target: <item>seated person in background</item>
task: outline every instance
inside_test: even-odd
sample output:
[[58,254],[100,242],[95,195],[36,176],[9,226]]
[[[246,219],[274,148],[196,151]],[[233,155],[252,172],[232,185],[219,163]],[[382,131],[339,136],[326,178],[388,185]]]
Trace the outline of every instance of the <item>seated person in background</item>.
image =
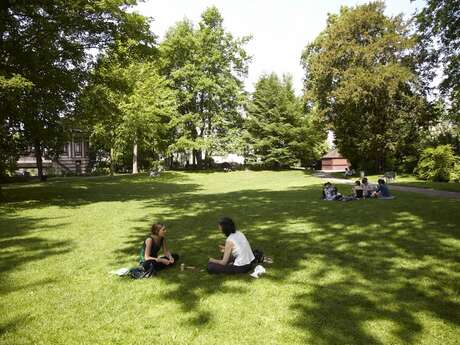
[[[160,223],[156,223],[151,226],[151,233],[149,237],[144,241],[143,250],[142,256],[140,261],[145,270],[149,270],[151,269],[156,272],[172,266],[178,261],[179,257],[177,254],[171,254],[166,243],[166,239],[165,239],[167,230],[165,225]],[[161,249],[163,252],[164,256],[160,257],[157,256]]]
[[362,179],[361,185],[363,192],[363,197],[366,198],[372,197],[373,187],[368,183],[368,179],[366,177]]
[[352,189],[354,198],[358,198],[359,199],[363,198],[363,189],[359,180],[355,181],[355,184]]
[[347,177],[354,176],[355,174],[355,170],[353,169],[345,168],[344,176]]
[[248,241],[243,233],[237,230],[233,220],[227,217],[223,217],[218,222],[218,228],[226,237],[225,246],[218,246],[223,255],[222,260],[211,258],[209,260],[207,269],[209,273],[213,274],[222,273],[229,274],[242,273],[246,273],[250,271],[255,257]]
[[379,178],[378,183],[377,191],[373,192],[372,197],[377,198],[392,198],[392,197],[386,184],[384,180]]
[[339,193],[338,192],[337,188],[334,186],[329,182],[328,182],[323,185],[323,199],[326,200],[340,200],[342,199],[342,195]]

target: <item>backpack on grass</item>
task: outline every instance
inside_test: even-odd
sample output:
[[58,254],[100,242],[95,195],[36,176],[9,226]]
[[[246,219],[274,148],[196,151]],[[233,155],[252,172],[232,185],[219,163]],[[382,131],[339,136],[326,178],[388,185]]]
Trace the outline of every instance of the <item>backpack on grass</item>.
[[253,252],[253,254],[255,258],[253,262],[253,263],[258,264],[263,263],[264,261],[264,255],[263,251],[258,249],[254,249]]
[[149,278],[155,276],[156,274],[157,273],[153,264],[153,261],[149,260],[149,261],[144,262],[140,265],[137,267],[130,270],[129,275],[131,278],[136,279]]

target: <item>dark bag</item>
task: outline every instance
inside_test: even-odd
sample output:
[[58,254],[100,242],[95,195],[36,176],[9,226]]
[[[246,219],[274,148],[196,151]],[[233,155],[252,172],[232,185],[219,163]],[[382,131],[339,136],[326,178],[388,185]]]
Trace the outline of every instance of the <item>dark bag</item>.
[[149,261],[144,262],[138,267],[134,268],[130,270],[129,274],[131,278],[136,279],[148,278],[156,275],[156,273],[157,273],[153,264],[153,260],[149,260]]
[[253,252],[253,254],[255,258],[253,262],[254,263],[259,264],[264,262],[264,255],[263,251],[258,249],[254,249]]

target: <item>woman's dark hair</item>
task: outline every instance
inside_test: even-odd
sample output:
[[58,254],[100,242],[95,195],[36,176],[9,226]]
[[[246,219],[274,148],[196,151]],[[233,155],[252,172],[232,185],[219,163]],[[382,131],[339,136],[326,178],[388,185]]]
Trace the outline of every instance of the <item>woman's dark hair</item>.
[[369,181],[368,180],[367,178],[363,178],[362,181],[363,184],[365,184]]
[[219,219],[218,224],[219,225],[220,225],[222,231],[227,238],[230,234],[237,232],[236,231],[236,227],[232,219],[228,217],[223,217]]
[[154,235],[158,235],[159,231],[163,228],[165,227],[165,225],[161,223],[154,223],[151,227],[151,234]]
[[358,186],[362,185],[361,184],[361,183],[358,179],[356,182],[355,180],[355,185]]
[[385,184],[385,180],[381,179],[379,179],[378,182],[378,184]]

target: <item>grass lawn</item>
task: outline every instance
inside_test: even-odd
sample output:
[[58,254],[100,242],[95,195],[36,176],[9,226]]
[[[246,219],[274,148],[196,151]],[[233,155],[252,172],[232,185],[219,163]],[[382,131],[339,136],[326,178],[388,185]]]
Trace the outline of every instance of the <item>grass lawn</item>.
[[[322,181],[298,171],[276,172],[189,173],[169,172],[156,179],[141,176],[53,179],[46,183],[7,185],[4,190],[10,201],[0,207],[0,344],[6,344],[278,344],[459,344],[460,334],[460,201],[434,198],[410,193],[393,193],[398,197],[392,201],[373,200],[349,202],[328,202],[319,200]],[[162,220],[169,226],[168,241],[172,250],[179,253],[186,264],[204,267],[209,256],[218,256],[217,244],[224,241],[215,224],[220,215],[232,216],[255,248],[260,248],[275,259],[274,265],[266,265],[268,274],[257,280],[248,276],[210,276],[204,272],[181,271],[176,267],[161,273],[155,278],[136,281],[109,275],[109,270],[135,265],[140,245],[153,221]]]
[[[460,192],[460,183],[452,182],[433,182],[421,180],[417,179],[414,175],[397,175],[395,182],[391,183],[391,184],[404,186],[424,188],[449,191]],[[372,183],[377,183],[377,180],[383,175],[371,175],[367,176]],[[337,178],[344,178],[343,173],[331,173],[331,175]],[[361,178],[358,175],[353,177],[347,177],[347,179],[356,180]]]

